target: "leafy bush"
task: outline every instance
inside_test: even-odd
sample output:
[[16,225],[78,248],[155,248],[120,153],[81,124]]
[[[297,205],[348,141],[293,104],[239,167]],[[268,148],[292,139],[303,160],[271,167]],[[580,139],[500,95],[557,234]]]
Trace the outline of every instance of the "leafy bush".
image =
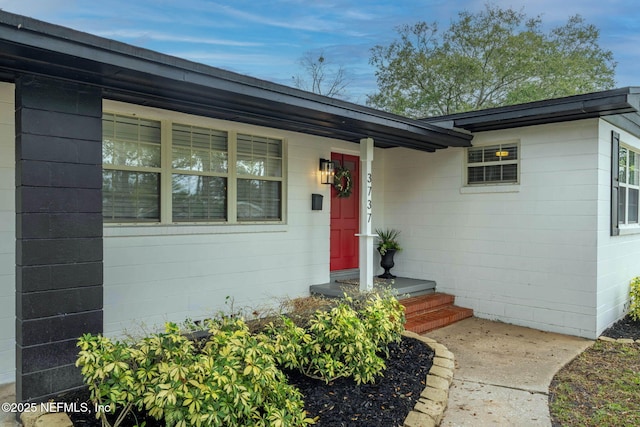
[[[404,322],[404,309],[392,295],[371,293],[347,297],[335,303],[321,303],[323,307],[303,316],[281,316],[279,322],[272,322],[263,332],[252,334],[244,320],[236,316],[224,316],[198,323],[188,320],[185,324],[193,337],[186,336],[175,323],[167,323],[165,333],[150,334],[130,343],[114,341],[100,335],[85,335],[77,341],[80,350],[77,362],[95,404],[110,406],[109,414],[116,414],[113,426],[118,426],[133,409],[148,411],[150,416],[164,420],[167,426],[305,426],[314,422],[306,414],[300,392],[288,384],[280,367],[300,370],[307,375],[327,382],[340,377],[351,377],[359,384],[373,381],[386,368],[381,354],[388,353],[388,343],[400,340]],[[192,339],[203,325],[209,328],[207,337],[197,340]],[[97,413],[104,426],[110,426],[110,420],[102,413]]]
[[388,353],[388,343],[400,340],[404,322],[403,307],[390,294],[382,298],[376,294],[372,294],[359,300],[347,297],[329,311],[317,311],[311,316],[306,329],[296,325],[290,318],[283,316],[279,325],[272,323],[267,329],[266,334],[271,340],[275,352],[274,357],[281,366],[291,369],[297,369],[308,376],[329,382],[340,377],[352,377],[358,384],[372,382],[386,368],[381,353]]
[[175,324],[167,324],[165,333],[152,335],[131,346],[111,341],[106,337],[86,335],[79,340],[81,350],[77,363],[82,369],[82,373],[95,403],[104,403],[123,408],[122,415],[133,406],[146,409],[155,419],[164,419],[167,426],[302,426],[314,423],[306,415],[300,391],[288,384],[284,375],[276,366],[273,358],[274,350],[269,340],[252,335],[243,320],[226,318],[211,322],[210,338],[197,345],[183,335]]
[[[109,413],[116,414],[116,410],[120,410],[113,425],[115,427],[119,426],[138,401],[141,391],[141,383],[134,381],[137,365],[133,356],[134,349],[120,342],[114,342],[103,336],[86,334],[79,339],[78,345],[81,350],[75,365],[82,367],[81,372],[89,389],[92,402],[98,405],[109,405]],[[96,417],[101,419],[103,426],[110,426],[105,412],[97,412]]]
[[640,320],[640,275],[631,280],[630,285],[630,299],[629,314],[632,319],[637,321]]
[[367,334],[372,340],[378,351],[383,351],[388,358],[388,344],[392,342],[399,342],[403,331],[405,322],[404,307],[399,303],[397,299],[388,294],[382,297],[376,294],[372,294],[365,299],[366,303],[360,311],[360,315],[363,321]]

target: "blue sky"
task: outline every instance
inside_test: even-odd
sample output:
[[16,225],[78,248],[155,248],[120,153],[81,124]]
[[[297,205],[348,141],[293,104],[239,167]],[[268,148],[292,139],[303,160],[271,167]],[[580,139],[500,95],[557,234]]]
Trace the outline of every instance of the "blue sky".
[[[299,60],[306,52],[323,50],[328,60],[345,68],[349,74],[350,102],[365,103],[367,95],[376,91],[375,70],[368,64],[371,46],[387,44],[397,36],[396,26],[421,21],[438,22],[441,29],[445,29],[460,10],[477,11],[484,8],[485,0],[257,0],[250,1],[166,0],[0,0],[1,9],[195,61],[279,83],[292,85],[292,76],[301,73]],[[600,46],[612,51],[617,62],[616,79],[618,87],[640,85],[640,73],[636,73],[636,64],[640,64],[640,15],[637,0],[493,0],[492,4],[520,9],[530,16],[541,15],[546,28],[563,25],[571,15],[579,14],[601,30]]]

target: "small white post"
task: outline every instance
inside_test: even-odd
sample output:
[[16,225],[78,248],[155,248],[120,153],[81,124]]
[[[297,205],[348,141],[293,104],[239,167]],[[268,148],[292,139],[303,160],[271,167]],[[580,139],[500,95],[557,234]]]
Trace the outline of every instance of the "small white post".
[[374,140],[371,138],[364,138],[360,140],[360,160],[361,164],[360,168],[361,174],[360,183],[360,233],[356,235],[359,237],[359,257],[360,291],[371,291],[373,288],[373,273],[374,269],[373,260],[373,245],[376,235],[371,233],[372,213],[372,200],[373,184],[372,165],[374,149],[373,148]]

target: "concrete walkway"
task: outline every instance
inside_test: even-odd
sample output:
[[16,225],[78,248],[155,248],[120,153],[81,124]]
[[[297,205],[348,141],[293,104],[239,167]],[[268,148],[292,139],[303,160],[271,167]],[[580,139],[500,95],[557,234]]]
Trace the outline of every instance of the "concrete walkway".
[[446,346],[455,355],[456,365],[447,408],[441,426],[445,427],[460,426],[551,426],[548,408],[548,388],[555,373],[593,343],[593,341],[475,318],[469,318],[438,330],[423,334],[434,339]]

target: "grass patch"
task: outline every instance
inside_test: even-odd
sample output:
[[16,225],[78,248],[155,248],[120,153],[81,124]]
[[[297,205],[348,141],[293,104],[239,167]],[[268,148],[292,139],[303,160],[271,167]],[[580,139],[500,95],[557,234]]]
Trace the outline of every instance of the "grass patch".
[[549,396],[551,417],[554,425],[569,426],[640,426],[640,344],[624,344],[598,341],[558,372],[551,383]]

